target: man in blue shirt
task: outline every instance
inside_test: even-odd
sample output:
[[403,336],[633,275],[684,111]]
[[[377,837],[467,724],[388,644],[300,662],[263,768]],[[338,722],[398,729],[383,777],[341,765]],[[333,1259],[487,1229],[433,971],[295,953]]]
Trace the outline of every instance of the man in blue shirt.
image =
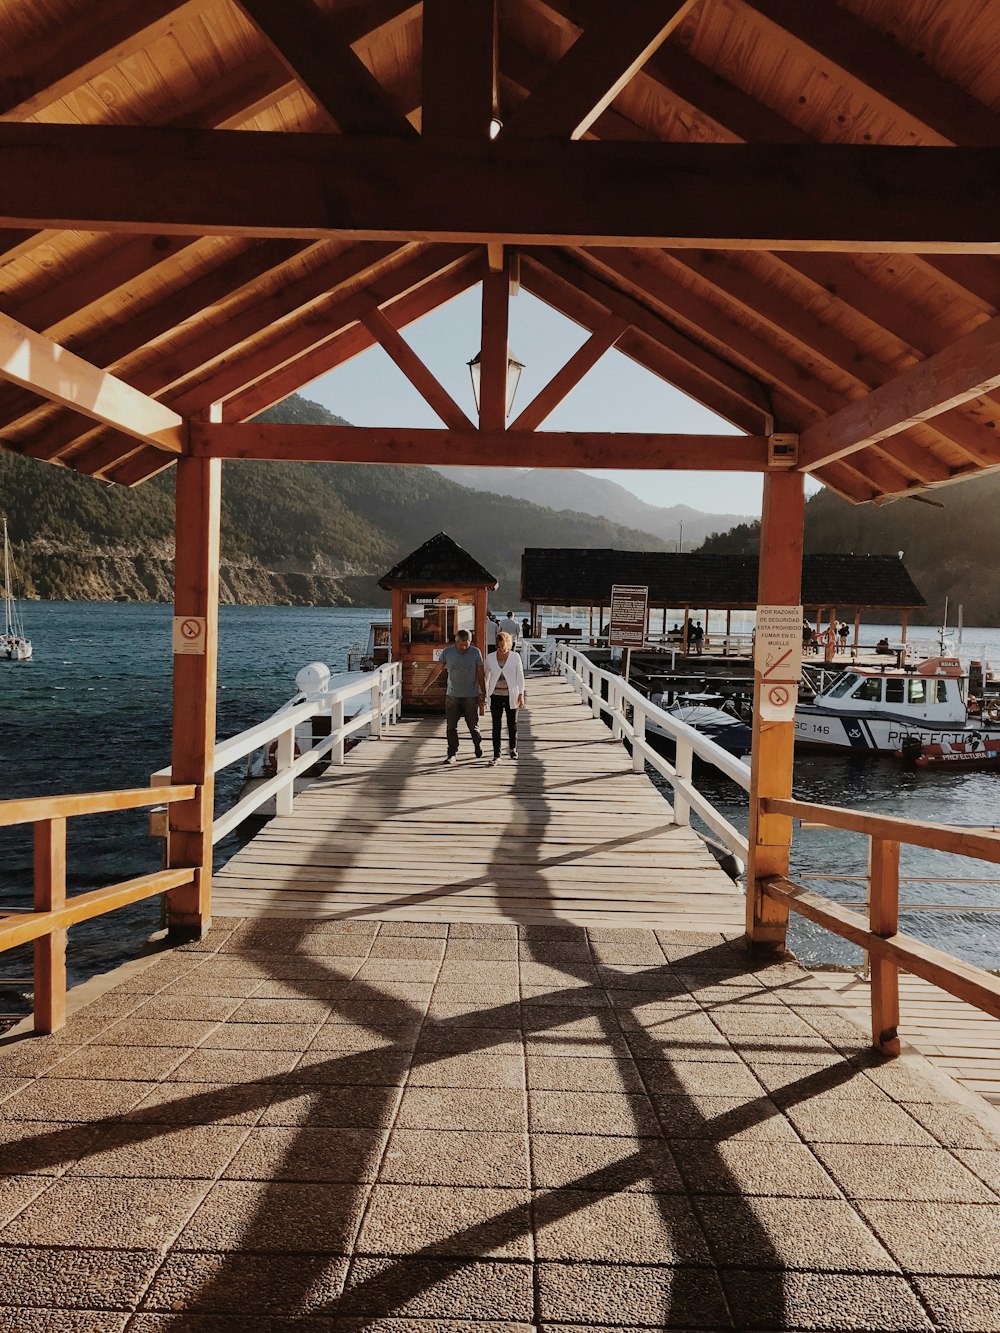
[[423,686],[424,692],[438,679],[442,671],[447,670],[448,680],[445,704],[447,747],[446,763],[454,764],[459,747],[458,726],[460,718],[464,716],[472,738],[476,758],[482,758],[482,744],[479,722],[480,715],[485,713],[486,693],[484,661],[479,649],[472,646],[469,630],[459,630],[454,643],[443,650]]

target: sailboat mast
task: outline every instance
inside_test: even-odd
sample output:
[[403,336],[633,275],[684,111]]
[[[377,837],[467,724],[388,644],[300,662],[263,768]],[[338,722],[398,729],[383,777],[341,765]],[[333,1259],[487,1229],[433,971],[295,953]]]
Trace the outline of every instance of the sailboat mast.
[[4,584],[5,610],[5,636],[10,637],[13,631],[12,593],[11,585],[9,543],[6,516],[2,519],[3,525]]

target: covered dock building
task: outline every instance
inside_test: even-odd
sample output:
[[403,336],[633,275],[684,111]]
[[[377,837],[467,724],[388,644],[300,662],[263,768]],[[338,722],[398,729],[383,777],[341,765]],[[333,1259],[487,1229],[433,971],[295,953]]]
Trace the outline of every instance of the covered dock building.
[[[973,1330],[1000,1326],[998,1143],[986,1114],[900,1052],[900,967],[997,1019],[999,980],[898,930],[900,844],[1000,860],[996,834],[793,800],[793,721],[758,672],[749,801],[747,895],[710,930],[668,921],[711,870],[683,830],[698,791],[680,770],[668,805],[631,766],[642,758],[642,702],[620,697],[611,733],[599,724],[592,667],[566,654],[530,712],[537,757],[485,793],[477,771],[444,796],[397,712],[391,671],[364,685],[379,740],[345,756],[345,695],[329,692],[331,780],[294,810],[294,731],[279,734],[273,837],[308,850],[279,877],[290,891],[337,858],[375,872],[383,819],[424,829],[422,876],[397,864],[395,906],[254,902],[235,913],[213,889],[214,806],[214,773],[241,747],[215,738],[218,565],[223,461],[232,458],[757,472],[764,488],[756,603],[778,635],[801,612],[803,491],[807,473],[856,504],[913,496],[999,466],[1000,33],[992,0],[617,0],[43,0],[0,0],[0,443],[20,454],[125,487],[172,468],[176,483],[174,690],[170,773],[155,791],[106,791],[110,775],[94,773],[92,792],[0,803],[0,823],[34,828],[35,908],[0,918],[0,947],[34,944],[36,1038],[0,1050],[2,1321],[19,1330],[366,1328],[792,1327]],[[726,420],[720,434],[543,431],[551,412],[612,346]],[[267,406],[377,344],[441,418],[439,429],[273,426],[253,420]],[[169,946],[65,1020],[65,932],[78,921],[165,893]],[[160,872],[67,896],[67,820],[165,804],[168,858]],[[482,288],[479,412],[467,412],[413,350],[402,329],[472,287]],[[507,419],[508,305],[525,289],[580,326],[585,340],[547,385]],[[871,953],[870,1033],[862,1033],[781,951],[792,910]],[[822,899],[787,877],[794,819],[863,834],[871,843],[868,914]],[[604,895],[645,878],[650,919],[627,927],[580,916],[588,873]],[[433,853],[425,824],[458,824],[476,869],[456,879],[455,840]],[[495,889],[516,839],[533,909]],[[576,887],[569,910],[552,890],[556,865]],[[487,888],[489,911],[456,906]],[[348,815],[318,808],[339,789]]]

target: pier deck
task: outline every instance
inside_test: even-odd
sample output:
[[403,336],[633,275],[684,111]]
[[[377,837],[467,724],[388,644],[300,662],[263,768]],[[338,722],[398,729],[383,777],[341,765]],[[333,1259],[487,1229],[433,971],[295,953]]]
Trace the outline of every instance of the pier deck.
[[456,765],[445,765],[444,721],[439,715],[386,728],[383,740],[363,742],[297,797],[293,814],[274,819],[215,876],[214,915],[284,914],[314,917],[399,917],[411,920],[548,922],[558,920],[588,924],[742,932],[745,901],[696,833],[670,823],[670,806],[645,775],[632,772],[630,756],[559,677],[532,677],[519,728],[519,759],[492,767],[474,759],[467,732]]

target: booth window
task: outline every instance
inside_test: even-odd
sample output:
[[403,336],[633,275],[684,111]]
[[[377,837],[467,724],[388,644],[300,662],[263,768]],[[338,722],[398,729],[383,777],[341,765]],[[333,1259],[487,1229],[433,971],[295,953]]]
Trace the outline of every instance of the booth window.
[[464,628],[473,633],[475,622],[475,607],[473,603],[458,603],[452,600],[438,599],[429,596],[425,598],[414,599],[406,603],[402,637],[405,644],[426,644],[442,647],[454,641],[457,630]]

